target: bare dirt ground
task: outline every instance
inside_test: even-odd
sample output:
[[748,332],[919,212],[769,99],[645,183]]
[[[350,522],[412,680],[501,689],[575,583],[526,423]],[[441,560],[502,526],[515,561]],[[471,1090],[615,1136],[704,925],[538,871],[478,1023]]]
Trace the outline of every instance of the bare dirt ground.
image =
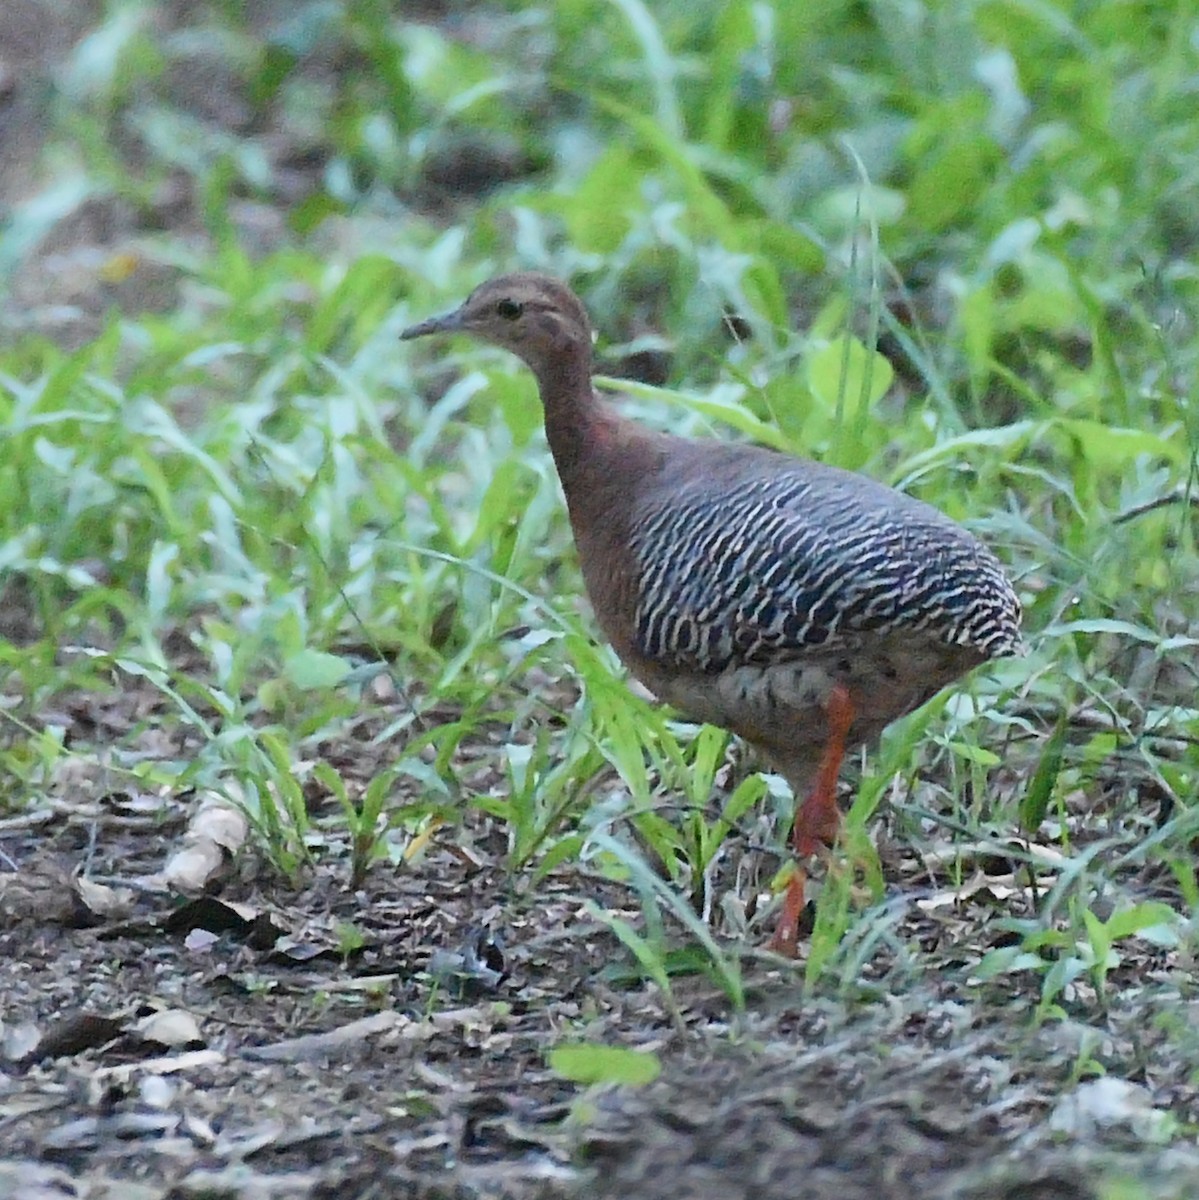
[[[640,980],[609,927],[585,915],[587,898],[637,924],[636,898],[606,882],[566,869],[531,887],[501,870],[502,837],[480,822],[468,857],[436,842],[418,864],[374,871],[361,891],[347,892],[335,847],[290,890],[246,851],[207,897],[185,900],[166,892],[159,873],[184,834],[195,798],[133,793],[97,767],[58,779],[39,805],[0,818],[0,1001],[4,1040],[0,1087],[0,1200],[258,1198],[682,1197],[1048,1200],[1199,1194],[1199,1152],[1145,1149],[1199,1116],[1191,1072],[1160,1035],[1164,1022],[1193,1020],[1188,964],[1164,953],[1126,962],[1099,1037],[1106,1078],[1074,1079],[1095,1027],[1065,1020],[1028,1033],[1032,995],[966,990],[963,966],[995,943],[986,902],[949,913],[917,906],[919,864],[900,864],[890,882],[901,921],[897,945],[918,937],[928,962],[946,962],[944,984],[927,972],[905,982],[876,947],[880,987],[836,999],[803,1000],[797,974],[765,956],[746,959],[747,1014],[735,1016],[723,992],[700,976],[676,983],[673,1002]],[[91,335],[107,306],[169,308],[174,299],[169,271],[112,283],[101,268],[146,219],[109,202],[87,206],[26,257],[7,315],[37,314],[66,345]],[[88,22],[86,6],[5,5],[0,13],[0,93],[5,202],[15,205],[31,185],[41,145],[37,88]],[[103,763],[106,741],[145,739],[147,753],[187,752],[153,724],[153,700],[127,694],[106,702],[91,696],[53,716],[86,762]],[[664,1070],[649,1086],[583,1088],[547,1067],[547,1048],[571,1037],[653,1050]],[[190,212],[165,195],[154,219],[189,228]],[[19,641],[23,616],[7,594],[5,635]],[[343,944],[343,923],[367,932],[361,944]],[[1149,1190],[1123,1193],[1121,1178]]]
[[[1029,1033],[1031,995],[964,988],[962,967],[995,942],[992,899],[945,909],[925,903],[916,863],[899,864],[897,944],[918,941],[936,972],[905,980],[880,944],[862,966],[855,996],[804,1000],[794,969],[765,955],[746,958],[747,1011],[738,1017],[721,990],[698,975],[676,981],[672,999],[638,980],[630,958],[605,925],[585,915],[587,898],[637,925],[637,902],[621,889],[572,869],[527,888],[502,871],[503,835],[477,822],[406,868],[375,868],[363,890],[350,893],[335,843],[292,889],[243,852],[199,898],[170,895],[160,872],[183,841],[196,800],[117,789],[101,767],[67,770],[36,807],[0,821],[0,961],[3,965],[5,1065],[0,1077],[0,1196],[39,1200],[55,1197],[599,1197],[951,1197],[1025,1200],[1116,1196],[1114,1180],[1134,1178],[1144,1194],[1182,1197],[1199,1188],[1199,1154],[1145,1149],[1195,1117],[1199,1094],[1156,1026],[1184,1002],[1175,989],[1185,968],[1166,953],[1126,964],[1127,1005],[1112,1005],[1099,1049],[1110,1075],[1080,1083],[1071,1077],[1094,1023],[1053,1022]],[[547,1066],[548,1047],[577,1038],[653,1051],[664,1069],[648,1087],[585,1087],[564,1080]],[[59,711],[77,746],[96,745],[96,731],[153,716],[154,699],[127,694]],[[186,750],[159,731],[136,737],[160,754]],[[1078,995],[1080,1013],[1093,1010],[1094,996]]]

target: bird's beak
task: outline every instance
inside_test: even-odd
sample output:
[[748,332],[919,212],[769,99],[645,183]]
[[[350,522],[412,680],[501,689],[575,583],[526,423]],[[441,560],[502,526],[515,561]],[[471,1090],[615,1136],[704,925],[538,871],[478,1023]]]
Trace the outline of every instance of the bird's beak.
[[402,331],[400,335],[400,340],[409,340],[433,334],[446,333],[461,330],[464,326],[464,317],[462,307],[451,312],[430,318],[409,327]]

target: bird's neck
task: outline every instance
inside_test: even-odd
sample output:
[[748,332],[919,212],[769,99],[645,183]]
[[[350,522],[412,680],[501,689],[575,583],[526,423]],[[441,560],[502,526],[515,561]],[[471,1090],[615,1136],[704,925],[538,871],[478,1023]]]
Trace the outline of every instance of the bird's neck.
[[634,653],[633,633],[625,617],[636,605],[637,569],[631,544],[631,527],[642,484],[655,479],[663,458],[658,445],[660,440],[633,421],[624,418],[594,393],[590,373],[590,347],[584,355],[556,358],[552,368],[536,372],[543,404],[546,434],[565,497],[586,588],[602,629],[623,657]]
[[602,460],[610,442],[610,428],[615,417],[595,394],[591,380],[590,346],[557,357],[551,362],[535,367],[543,407],[547,440],[564,487],[569,493],[575,481]]

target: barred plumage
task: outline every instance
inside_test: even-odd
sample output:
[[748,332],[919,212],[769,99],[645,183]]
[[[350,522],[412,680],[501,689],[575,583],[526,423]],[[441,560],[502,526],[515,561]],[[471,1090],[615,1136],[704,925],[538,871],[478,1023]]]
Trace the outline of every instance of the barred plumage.
[[[577,296],[554,278],[532,274],[499,277],[480,286],[458,310],[405,330],[404,338],[457,330],[473,334],[518,354],[538,378],[547,436],[565,493],[583,573],[599,624],[631,671],[659,696],[696,719],[724,725],[758,748],[798,794],[812,789],[796,813],[791,838],[799,860],[832,843],[837,832],[836,777],[845,749],[867,741],[966,671],[989,658],[1020,652],[1020,605],[997,560],[976,539],[934,509],[863,477],[753,447],[656,435],[619,416],[596,396],[590,382],[591,337],[587,315]],[[793,955],[804,895],[802,870],[795,870],[788,885],[773,946]]]
[[945,644],[971,647],[984,659],[1018,652],[1020,605],[996,558],[976,539],[930,506],[850,474],[776,457],[777,471],[738,486],[687,488],[642,511],[629,539],[638,565],[636,648],[650,660],[719,673],[733,663],[764,663],[813,647],[834,645],[856,635],[906,630]]

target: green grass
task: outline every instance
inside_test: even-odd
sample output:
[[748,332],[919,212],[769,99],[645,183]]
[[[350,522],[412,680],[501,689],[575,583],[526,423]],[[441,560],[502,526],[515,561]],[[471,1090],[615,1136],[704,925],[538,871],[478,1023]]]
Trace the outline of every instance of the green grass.
[[[246,805],[278,870],[298,880],[326,837],[344,842],[347,885],[381,858],[412,863],[429,843],[486,817],[504,830],[511,873],[532,881],[567,861],[625,880],[642,901],[643,928],[607,918],[642,970],[661,983],[701,962],[741,1003],[739,896],[711,872],[759,805],[784,820],[789,806],[755,774],[716,789],[727,739],[680,723],[630,694],[577,602],[582,590],[531,379],[515,362],[481,347],[399,345],[407,321],[452,305],[487,274],[523,264],[569,277],[595,314],[602,375],[632,352],[666,353],[669,386],[623,385],[627,410],[650,424],[695,436],[751,437],[899,483],[981,533],[1009,563],[1026,604],[1030,657],[997,665],[894,728],[858,776],[843,861],[826,883],[806,969],[808,984],[854,996],[881,985],[865,966],[882,955],[902,977],[926,970],[889,908],[871,835],[882,810],[905,845],[936,837],[963,848],[945,878],[970,876],[969,844],[1026,830],[1062,861],[1035,913],[996,920],[997,946],[978,946],[976,981],[1032,979],[1038,1020],[1060,1015],[1063,992],[1083,977],[1103,1004],[1124,942],[1149,930],[1189,955],[1199,891],[1191,864],[1199,761],[1198,343],[1195,334],[1199,126],[1191,114],[1189,19],[1183,7],[1034,5],[508,3],[434,25],[351,0],[301,7],[285,25],[249,28],[230,4],[203,10],[190,29],[160,32],[139,7],[118,7],[76,48],[46,105],[40,191],[8,211],[0,267],[11,284],[40,269],[58,220],[88,203],[119,206],[133,233],[102,244],[94,289],[106,310],[84,336],[62,336],[55,305],[6,306],[0,363],[2,600],[29,628],[0,645],[2,807],[28,806],[79,756],[158,789],[215,791]],[[115,740],[65,744],[56,707],[66,695],[111,698],[136,687],[157,696]],[[238,129],[175,103],[169,79],[198,59],[218,66],[242,112]],[[324,752],[369,717],[366,769],[331,766]],[[137,303],[139,272],[169,276],[172,301],[157,312]],[[151,731],[187,731],[176,755],[146,753]],[[1136,882],[1152,867],[1169,876],[1168,910]],[[177,191],[189,216],[163,226],[163,189]],[[481,753],[499,783],[472,786]]]

